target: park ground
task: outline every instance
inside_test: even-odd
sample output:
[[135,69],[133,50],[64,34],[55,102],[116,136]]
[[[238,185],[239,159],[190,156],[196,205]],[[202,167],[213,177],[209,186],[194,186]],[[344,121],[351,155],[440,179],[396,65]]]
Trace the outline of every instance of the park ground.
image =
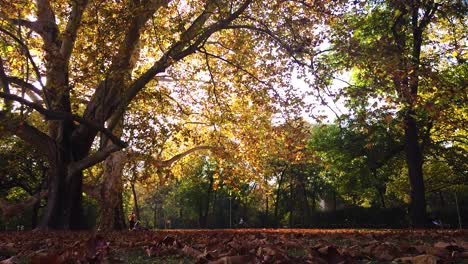
[[192,230],[160,230],[104,232],[38,231],[6,232],[0,233],[0,264],[23,263],[45,263],[49,264],[64,263],[232,263],[359,263],[468,263],[468,230],[359,230],[355,229],[337,230],[293,229],[254,229]]

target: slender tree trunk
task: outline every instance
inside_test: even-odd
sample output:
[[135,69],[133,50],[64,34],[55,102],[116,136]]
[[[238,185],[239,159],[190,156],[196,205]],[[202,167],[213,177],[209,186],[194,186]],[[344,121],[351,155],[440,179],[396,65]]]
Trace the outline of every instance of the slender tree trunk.
[[439,206],[442,208],[446,205],[444,197],[442,192],[440,191],[438,192],[439,200]]
[[293,213],[294,215],[294,190],[292,181],[291,180],[289,191],[290,191],[289,198],[289,228],[293,228],[294,222]]
[[200,228],[203,226],[203,197],[200,197],[199,201],[198,214],[198,224]]
[[277,227],[279,226],[279,221],[278,217],[279,209],[279,204],[280,200],[282,183],[283,183],[284,179],[284,174],[286,170],[286,168],[281,172],[280,177],[278,183],[278,187],[277,187],[275,203],[274,208],[275,206],[274,213],[274,226]]
[[385,197],[384,192],[385,194],[385,187],[377,187],[377,189],[381,203],[382,208],[386,208]]
[[[419,141],[419,125],[416,119],[416,105],[418,102],[418,95],[420,74],[421,54],[421,49],[423,42],[423,34],[427,27],[431,21],[440,5],[432,1],[427,2],[419,1],[411,1],[411,5],[401,5],[396,7],[400,10],[400,15],[395,22],[392,28],[392,32],[400,61],[398,71],[404,74],[396,73],[394,76],[394,83],[401,98],[407,106],[403,113],[404,123],[404,132],[406,159],[411,190],[410,213],[413,227],[418,228],[422,228],[427,227],[428,223],[426,208],[425,190],[422,167],[423,163],[423,157],[422,148]],[[411,51],[410,61],[404,56],[408,49]],[[411,23],[408,25],[405,19],[406,15]],[[409,35],[412,37],[412,41],[407,41]]]
[[336,212],[337,210],[337,194],[335,190],[333,190],[332,195],[333,193],[332,208],[333,212]]
[[33,205],[33,208],[31,220],[31,225],[32,229],[34,229],[36,228],[38,224],[38,220],[40,205],[41,202],[40,199]]
[[139,208],[138,201],[137,193],[135,187],[135,183],[133,180],[131,183],[131,187],[134,200],[134,211],[135,209],[136,218],[139,219],[140,217],[140,212]]
[[211,196],[212,191],[213,187],[214,180],[212,176],[210,176],[209,181],[209,185],[207,189],[207,193],[206,198],[203,204],[202,203],[201,214],[200,224],[202,228],[205,228],[207,226],[207,222],[209,211]]
[[302,189],[303,198],[302,211],[302,225],[304,226],[308,225],[308,223],[311,218],[311,213],[308,196],[305,181],[304,183],[305,174],[300,176],[300,185]]
[[158,217],[158,207],[156,204],[155,207],[153,209],[153,228],[158,228],[159,224]]
[[265,219],[263,225],[264,227],[268,227],[269,225],[269,198],[267,194],[266,198],[265,215]]
[[317,193],[315,180],[314,179],[312,186],[312,192],[311,196],[312,202],[312,212],[315,212],[317,208]]

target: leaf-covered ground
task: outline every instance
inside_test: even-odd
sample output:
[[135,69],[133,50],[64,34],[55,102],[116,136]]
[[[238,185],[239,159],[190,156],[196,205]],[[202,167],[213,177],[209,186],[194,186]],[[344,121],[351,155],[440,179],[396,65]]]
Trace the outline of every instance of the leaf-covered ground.
[[455,231],[439,230],[414,231],[410,230],[321,230],[299,229],[237,229],[235,230],[176,230],[154,231],[129,231],[102,233],[80,232],[8,232],[0,233],[0,264],[11,263],[143,263],[278,263],[385,263],[468,263],[468,230]]

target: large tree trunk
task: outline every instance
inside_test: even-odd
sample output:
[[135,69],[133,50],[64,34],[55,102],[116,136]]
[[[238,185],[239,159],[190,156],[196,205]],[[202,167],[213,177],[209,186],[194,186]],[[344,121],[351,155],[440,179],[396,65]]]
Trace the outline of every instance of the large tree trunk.
[[[400,60],[398,70],[394,76],[394,83],[401,98],[406,105],[403,116],[404,122],[406,162],[408,167],[408,174],[411,190],[411,194],[410,213],[413,227],[418,228],[422,228],[427,227],[428,221],[426,211],[425,191],[422,167],[423,163],[423,155],[420,143],[419,129],[421,125],[416,119],[416,105],[418,102],[418,96],[421,62],[421,49],[423,42],[423,34],[437,11],[440,5],[434,1],[425,2],[417,1],[410,1],[410,5],[398,5],[397,8],[400,12],[392,28],[395,45]],[[403,55],[410,49],[411,55],[410,60]],[[412,36],[412,41],[408,41],[408,35]],[[406,23],[410,20],[410,26]],[[411,30],[410,35],[408,30]]]
[[68,229],[77,230],[85,228],[83,219],[82,200],[82,173],[69,174],[67,167],[70,162],[63,158],[64,152],[57,154],[57,158],[54,163],[50,162],[49,163],[50,168],[48,177],[49,181],[48,186],[48,201],[44,216],[40,225],[40,228],[49,229],[47,228],[58,229]]
[[[112,230],[121,230],[126,228],[123,210],[123,200],[122,202],[123,184],[122,177],[125,164],[126,164],[126,153],[123,151],[119,151],[111,154],[107,157],[104,163],[103,180],[101,187],[100,198],[100,229],[105,231]],[[114,130],[114,134],[117,136],[121,136],[123,132],[123,123],[121,120]],[[108,141],[107,145],[112,145],[112,141]],[[103,146],[107,142],[102,142]]]
[[427,220],[426,209],[425,190],[422,167],[423,161],[422,155],[418,139],[418,131],[416,121],[412,116],[412,111],[409,111],[405,119],[406,160],[408,168],[408,171],[411,189],[411,194],[410,211],[413,227],[418,228],[422,228],[427,227],[428,222]]
[[103,182],[101,187],[100,212],[100,230],[120,230],[125,228],[125,224],[122,220],[123,216],[123,211],[119,210],[122,206],[122,200],[121,198],[123,190],[122,174],[125,163],[126,156],[124,151],[119,151],[110,155],[105,161]]

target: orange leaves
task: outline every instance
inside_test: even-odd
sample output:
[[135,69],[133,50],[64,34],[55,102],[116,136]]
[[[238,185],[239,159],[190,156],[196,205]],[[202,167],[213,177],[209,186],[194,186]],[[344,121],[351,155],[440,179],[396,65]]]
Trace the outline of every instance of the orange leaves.
[[26,232],[11,233],[7,239],[0,235],[0,252],[5,251],[7,245],[16,245],[17,257],[0,255],[0,264],[9,264],[26,255],[32,256],[32,263],[46,263],[50,264],[75,262],[86,263],[120,263],[119,255],[138,249],[142,257],[151,261],[152,258],[181,257],[192,260],[190,263],[232,263],[360,263],[364,261],[390,262],[433,263],[459,262],[468,259],[467,249],[468,243],[466,231],[410,231],[406,230],[380,231],[289,229],[240,229],[236,230],[185,230],[130,232],[113,232],[96,235],[80,232],[48,232],[31,234]]
[[[79,237],[74,237],[78,240],[73,243],[65,244],[66,248],[64,249],[58,249],[58,247],[65,245],[60,245],[61,240],[53,237],[43,240],[46,242],[46,246],[51,251],[45,254],[40,249],[39,252],[33,253],[33,257],[31,259],[31,264],[59,264],[68,263],[71,261],[81,261],[95,263],[104,263],[109,260],[109,244],[101,234],[95,234],[85,241],[84,241]],[[71,235],[70,238],[74,239]],[[55,251],[51,250],[55,248]]]

